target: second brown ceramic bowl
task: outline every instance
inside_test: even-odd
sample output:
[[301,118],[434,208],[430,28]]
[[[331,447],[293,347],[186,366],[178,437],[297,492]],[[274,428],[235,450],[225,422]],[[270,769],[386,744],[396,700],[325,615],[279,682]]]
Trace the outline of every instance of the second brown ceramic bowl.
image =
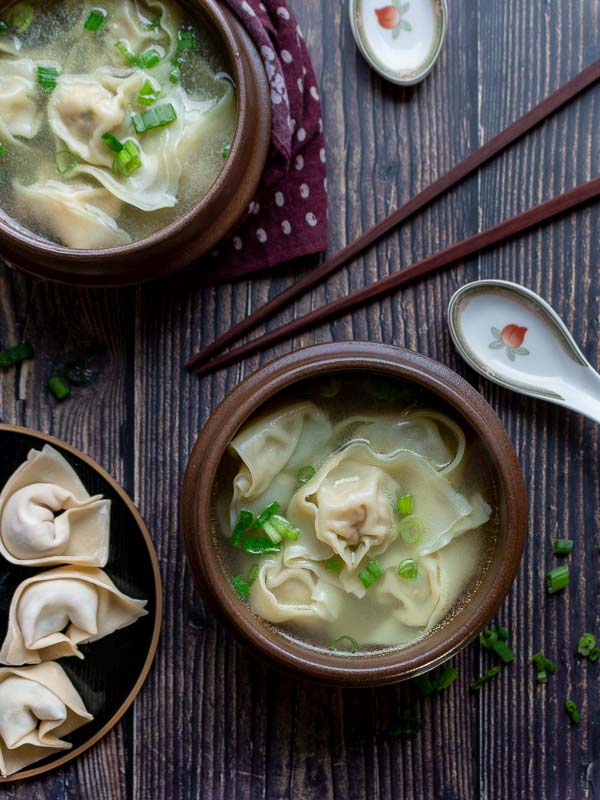
[[[271,127],[271,110],[270,89],[262,59],[249,36],[233,15],[216,0],[183,0],[182,4],[220,41],[228,56],[236,88],[238,106],[236,131],[229,156],[222,171],[209,191],[187,214],[145,239],[124,246],[99,250],[81,250],[64,247],[35,235],[12,220],[0,210],[0,254],[18,267],[38,277],[63,283],[86,286],[120,286],[158,279],[174,272],[209,252],[233,231],[245,213],[259,185],[270,145]],[[9,4],[0,0],[0,11]]]
[[[285,356],[267,365],[238,385],[215,411],[200,435],[191,456],[184,481],[181,514],[186,553],[196,584],[205,600],[242,644],[277,668],[309,680],[345,686],[373,686],[407,679],[432,669],[455,654],[477,636],[488,624],[509,592],[520,564],[526,536],[527,506],[523,476],[513,446],[497,416],[481,395],[460,377],[443,365],[410,351],[386,345],[354,342],[318,345]],[[381,653],[350,657],[308,648],[286,637],[252,613],[251,609],[237,598],[221,564],[213,520],[213,488],[222,458],[235,434],[261,405],[292,385],[302,380],[350,372],[364,373],[366,381],[377,375],[410,382],[431,392],[484,444],[494,476],[498,497],[498,533],[490,563],[477,589],[461,610],[443,626],[410,645]]]

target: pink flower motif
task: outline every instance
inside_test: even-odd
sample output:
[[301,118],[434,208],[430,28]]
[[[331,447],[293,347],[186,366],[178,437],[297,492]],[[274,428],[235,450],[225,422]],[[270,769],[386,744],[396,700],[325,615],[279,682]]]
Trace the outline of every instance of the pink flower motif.
[[513,348],[520,347],[523,343],[526,334],[528,329],[514,324],[506,325],[501,332],[501,338],[503,343],[508,347]]
[[393,5],[389,5],[379,9],[375,9],[375,13],[377,16],[380,26],[386,29],[394,29],[400,24],[401,18],[401,14],[397,7]]
[[515,361],[517,355],[526,356],[530,354],[529,350],[522,346],[526,334],[528,330],[526,327],[519,326],[515,324],[508,324],[501,331],[495,327],[490,328],[495,340],[489,345],[490,349],[498,350],[505,349],[509,360]]

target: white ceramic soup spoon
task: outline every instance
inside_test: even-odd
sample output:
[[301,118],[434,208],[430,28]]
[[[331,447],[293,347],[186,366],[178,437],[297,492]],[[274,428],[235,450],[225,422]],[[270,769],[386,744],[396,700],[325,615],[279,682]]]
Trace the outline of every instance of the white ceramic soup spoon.
[[593,369],[576,344],[570,332],[553,308],[534,292],[514,283],[498,280],[481,280],[466,285],[455,293],[449,304],[449,322],[452,338],[461,355],[481,375],[506,388],[528,396],[549,401],[578,412],[600,423],[600,374]]

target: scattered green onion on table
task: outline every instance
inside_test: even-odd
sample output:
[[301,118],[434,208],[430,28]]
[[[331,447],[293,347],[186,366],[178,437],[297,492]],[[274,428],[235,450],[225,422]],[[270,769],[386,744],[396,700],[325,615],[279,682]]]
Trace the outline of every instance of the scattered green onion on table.
[[546,576],[546,586],[549,594],[553,594],[566,588],[569,584],[569,569],[567,565],[562,565],[548,572]]
[[10,347],[0,352],[0,369],[7,369],[29,359],[34,358],[34,352],[30,342],[24,341],[12,347]]

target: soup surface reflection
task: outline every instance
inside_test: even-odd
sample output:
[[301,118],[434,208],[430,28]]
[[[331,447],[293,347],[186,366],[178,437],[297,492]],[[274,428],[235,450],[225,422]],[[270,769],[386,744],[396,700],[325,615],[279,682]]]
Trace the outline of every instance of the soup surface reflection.
[[2,12],[0,26],[0,208],[15,221],[40,236],[72,248],[95,249],[118,246],[147,237],[185,214],[206,194],[225,164],[236,123],[236,98],[226,59],[207,33],[172,0],[107,0],[99,5],[73,0],[44,1],[12,4]]
[[424,636],[458,612],[480,584],[495,543],[498,505],[492,467],[484,444],[436,398],[417,386],[359,374],[297,384],[259,411],[234,438],[222,463],[215,490],[215,518],[223,564],[238,594],[260,618],[277,627],[280,632],[313,647],[357,653],[405,645]]

